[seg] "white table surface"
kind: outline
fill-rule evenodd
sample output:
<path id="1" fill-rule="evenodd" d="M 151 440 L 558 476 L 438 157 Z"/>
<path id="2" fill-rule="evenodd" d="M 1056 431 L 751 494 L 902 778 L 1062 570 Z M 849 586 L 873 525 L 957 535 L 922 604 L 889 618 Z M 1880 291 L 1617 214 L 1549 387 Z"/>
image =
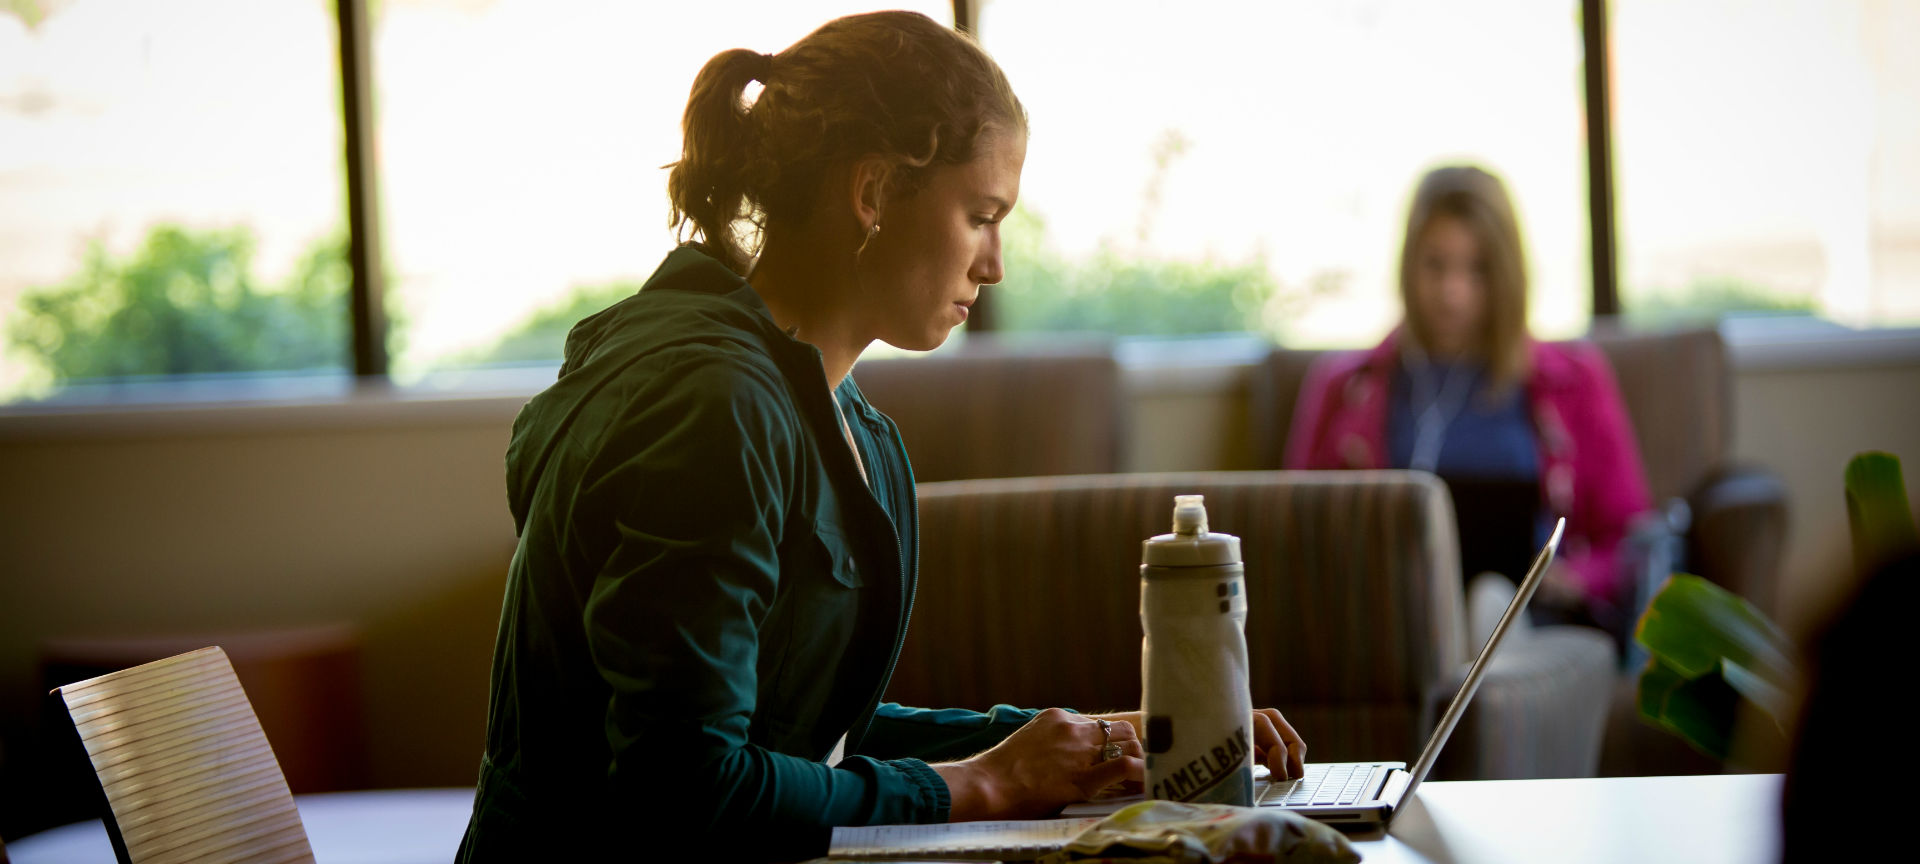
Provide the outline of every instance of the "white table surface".
<path id="1" fill-rule="evenodd" d="M 1368 864 L 1500 864 L 1504 862 L 1686 862 L 1692 864 L 1769 864 L 1778 860 L 1780 775 L 1709 775 L 1697 776 L 1424 783 L 1417 791 L 1413 804 L 1396 820 L 1388 837 L 1354 838 Z"/>
<path id="2" fill-rule="evenodd" d="M 472 811 L 474 792 L 472 788 L 361 791 L 296 796 L 296 802 L 317 864 L 445 864 L 452 862 Z M 97 819 L 52 829 L 8 843 L 6 850 L 14 864 L 111 864 L 116 860 L 104 828 Z"/>
<path id="3" fill-rule="evenodd" d="M 1780 775 L 1712 775 L 1707 776 L 1425 783 L 1387 836 L 1355 837 L 1355 845 L 1370 864 L 1496 864 L 1503 862 L 1685 862 L 1691 864 L 1761 864 L 1777 860 Z M 318 864 L 442 864 L 452 859 L 471 812 L 471 789 L 428 789 L 304 795 L 296 799 Z M 15 864 L 100 864 L 114 859 L 101 823 L 92 821 L 49 830 L 6 846 Z"/>

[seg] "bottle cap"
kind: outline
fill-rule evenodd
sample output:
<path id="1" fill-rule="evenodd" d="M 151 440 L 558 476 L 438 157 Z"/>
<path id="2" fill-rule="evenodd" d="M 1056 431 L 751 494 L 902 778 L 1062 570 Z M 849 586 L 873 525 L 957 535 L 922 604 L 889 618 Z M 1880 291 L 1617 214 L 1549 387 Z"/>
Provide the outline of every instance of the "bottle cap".
<path id="1" fill-rule="evenodd" d="M 1237 536 L 1209 531 L 1203 495 L 1177 495 L 1173 515 L 1173 533 L 1153 537 L 1143 542 L 1143 563 L 1149 566 L 1181 567 L 1186 566 L 1217 566 L 1241 563 L 1240 542 Z"/>
<path id="2" fill-rule="evenodd" d="M 1172 531 L 1176 534 L 1208 534 L 1208 524 L 1203 495 L 1176 495 Z"/>

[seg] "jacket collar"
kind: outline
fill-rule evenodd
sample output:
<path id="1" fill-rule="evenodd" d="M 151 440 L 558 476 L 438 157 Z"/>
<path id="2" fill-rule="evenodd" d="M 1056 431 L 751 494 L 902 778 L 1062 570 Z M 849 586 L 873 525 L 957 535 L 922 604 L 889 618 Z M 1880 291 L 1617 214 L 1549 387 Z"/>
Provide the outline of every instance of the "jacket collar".
<path id="1" fill-rule="evenodd" d="M 1400 341 L 1403 337 L 1403 326 L 1396 326 L 1378 345 L 1367 351 L 1362 360 L 1361 366 L 1369 373 L 1375 375 L 1390 374 L 1398 362 Z"/>
<path id="2" fill-rule="evenodd" d="M 793 336 L 779 327 L 766 303 L 748 281 L 692 243 L 685 243 L 670 252 L 642 287 L 641 291 L 675 290 L 707 295 L 738 304 L 750 310 L 759 323 L 769 347 L 796 362 L 810 361 L 816 367 L 821 361 L 818 347 Z"/>
<path id="3" fill-rule="evenodd" d="M 1565 344 L 1533 341 L 1529 340 L 1530 376 L 1535 390 L 1562 390 L 1580 387 L 1582 378 L 1579 368 Z"/>
<path id="4" fill-rule="evenodd" d="M 1529 335 L 1525 339 L 1528 361 L 1527 380 L 1520 383 L 1532 390 L 1547 389 L 1560 389 L 1578 384 L 1578 371 L 1567 352 L 1554 343 L 1538 341 Z M 1404 337 L 1404 325 L 1397 326 L 1377 345 L 1365 353 L 1361 365 L 1368 373 L 1378 375 L 1391 374 L 1399 361 L 1400 343 Z"/>
<path id="5" fill-rule="evenodd" d="M 817 347 L 780 330 L 765 302 L 747 280 L 716 260 L 695 244 L 685 243 L 669 253 L 641 290 L 677 290 L 714 296 L 740 304 L 752 310 L 764 324 L 769 343 L 795 354 L 795 361 L 811 361 L 811 368 L 819 367 L 820 359 Z M 843 380 L 837 393 L 841 399 L 852 406 L 855 414 L 868 424 L 877 424 L 880 418 L 849 373 Z"/>
<path id="6" fill-rule="evenodd" d="M 679 290 L 718 296 L 744 304 L 770 323 L 774 320 L 769 309 L 748 281 L 692 243 L 685 243 L 670 252 L 646 282 L 642 290 Z"/>

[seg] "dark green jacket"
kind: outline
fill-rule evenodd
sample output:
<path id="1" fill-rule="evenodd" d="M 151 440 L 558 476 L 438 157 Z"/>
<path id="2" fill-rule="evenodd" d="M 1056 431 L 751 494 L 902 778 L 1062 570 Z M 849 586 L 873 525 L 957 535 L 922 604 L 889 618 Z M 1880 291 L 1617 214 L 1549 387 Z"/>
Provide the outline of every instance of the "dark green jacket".
<path id="1" fill-rule="evenodd" d="M 690 245 L 672 252 L 640 292 L 574 327 L 558 381 L 520 411 L 507 456 L 509 501 L 518 532 L 495 650 L 487 737 L 475 807 L 460 860 L 560 860 L 561 855 L 649 861 L 694 853 L 717 861 L 822 855 L 830 826 L 945 821 L 950 801 L 947 786 L 924 762 L 963 757 L 996 743 L 1032 716 L 1003 706 L 989 713 L 908 709 L 881 702 L 912 608 L 918 559 L 917 515 L 911 470 L 893 422 L 870 407 L 849 375 L 837 392 L 871 480 L 864 483 L 837 424 L 818 350 L 781 332 L 747 282 Z M 832 768 L 822 762 L 845 731 L 849 757 Z"/>

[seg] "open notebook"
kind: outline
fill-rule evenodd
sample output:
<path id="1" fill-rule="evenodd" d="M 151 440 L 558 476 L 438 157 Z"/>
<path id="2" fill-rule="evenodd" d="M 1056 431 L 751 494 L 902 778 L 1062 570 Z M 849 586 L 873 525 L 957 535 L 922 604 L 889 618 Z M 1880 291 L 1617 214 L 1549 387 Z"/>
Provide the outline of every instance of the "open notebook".
<path id="1" fill-rule="evenodd" d="M 1043 820 L 966 822 L 941 824 L 842 827 L 833 829 L 828 856 L 837 859 L 879 860 L 929 859 L 1026 861 L 1037 858 L 1063 847 L 1068 841 L 1100 819 L 1094 817 Z"/>

